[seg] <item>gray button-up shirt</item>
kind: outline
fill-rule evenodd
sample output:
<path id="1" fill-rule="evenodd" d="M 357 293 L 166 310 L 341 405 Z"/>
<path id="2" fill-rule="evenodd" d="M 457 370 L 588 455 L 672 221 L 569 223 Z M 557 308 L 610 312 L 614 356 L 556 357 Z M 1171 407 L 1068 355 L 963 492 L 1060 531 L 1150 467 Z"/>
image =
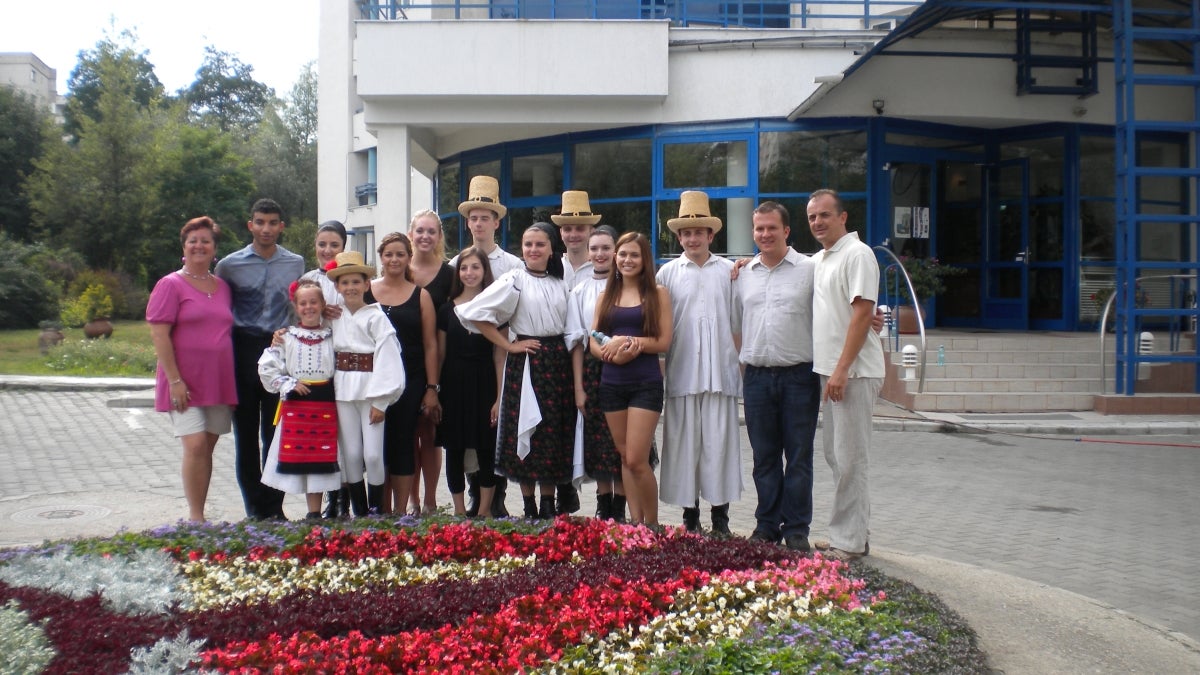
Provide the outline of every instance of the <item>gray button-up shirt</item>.
<path id="1" fill-rule="evenodd" d="M 734 286 L 734 304 L 733 319 L 736 331 L 741 331 L 742 343 L 739 359 L 743 364 L 761 367 L 789 366 L 813 361 L 813 285 L 814 263 L 809 257 L 790 248 L 782 262 L 770 269 L 757 256 L 742 269 Z"/>
<path id="2" fill-rule="evenodd" d="M 216 266 L 216 274 L 230 285 L 233 299 L 232 310 L 235 328 L 268 335 L 277 329 L 288 325 L 291 307 L 288 295 L 290 284 L 300 278 L 304 271 L 304 258 L 278 245 L 273 256 L 268 259 L 261 257 L 254 249 L 252 244 L 221 259 Z"/>

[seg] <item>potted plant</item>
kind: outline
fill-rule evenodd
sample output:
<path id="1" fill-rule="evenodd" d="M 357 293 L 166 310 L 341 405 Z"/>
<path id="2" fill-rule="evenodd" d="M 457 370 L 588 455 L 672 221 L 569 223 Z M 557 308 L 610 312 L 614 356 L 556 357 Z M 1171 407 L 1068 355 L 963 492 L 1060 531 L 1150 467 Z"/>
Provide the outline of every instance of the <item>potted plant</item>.
<path id="1" fill-rule="evenodd" d="M 913 302 L 908 286 L 901 278 L 898 282 L 898 292 L 901 299 L 914 304 L 923 320 L 925 313 L 926 303 L 946 289 L 945 278 L 965 274 L 965 269 L 942 264 L 935 258 L 922 258 L 903 256 L 899 258 L 917 296 L 917 302 Z M 909 334 L 918 332 L 916 320 L 909 305 L 901 304 L 897 316 L 899 333 Z"/>
<path id="2" fill-rule="evenodd" d="M 82 326 L 85 334 L 88 338 L 109 337 L 113 331 L 113 327 L 109 319 L 113 311 L 113 301 L 106 288 L 100 284 L 94 284 L 88 286 L 82 294 L 63 309 L 61 317 L 64 323 L 69 326 L 76 327 Z"/>

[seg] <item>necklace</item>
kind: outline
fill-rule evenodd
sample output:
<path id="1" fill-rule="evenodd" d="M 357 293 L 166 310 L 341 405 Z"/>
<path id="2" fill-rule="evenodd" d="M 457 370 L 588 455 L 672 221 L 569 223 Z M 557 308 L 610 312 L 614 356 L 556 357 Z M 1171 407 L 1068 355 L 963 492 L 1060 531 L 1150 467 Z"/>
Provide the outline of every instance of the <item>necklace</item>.
<path id="1" fill-rule="evenodd" d="M 193 274 L 184 269 L 180 269 L 179 273 L 197 282 L 203 282 L 211 280 L 213 276 L 211 272 L 207 272 L 202 275 Z M 213 291 L 204 291 L 197 288 L 197 290 L 205 294 L 210 300 L 213 296 Z"/>
<path id="2" fill-rule="evenodd" d="M 206 272 L 202 275 L 198 275 L 191 273 L 184 268 L 180 270 L 180 273 L 187 277 L 188 277 L 197 281 L 206 281 L 212 278 L 211 272 Z"/>
<path id="3" fill-rule="evenodd" d="M 544 270 L 539 271 L 531 269 L 527 266 L 525 268 L 526 272 L 532 276 L 539 278 L 543 278 L 548 276 L 548 271 Z"/>

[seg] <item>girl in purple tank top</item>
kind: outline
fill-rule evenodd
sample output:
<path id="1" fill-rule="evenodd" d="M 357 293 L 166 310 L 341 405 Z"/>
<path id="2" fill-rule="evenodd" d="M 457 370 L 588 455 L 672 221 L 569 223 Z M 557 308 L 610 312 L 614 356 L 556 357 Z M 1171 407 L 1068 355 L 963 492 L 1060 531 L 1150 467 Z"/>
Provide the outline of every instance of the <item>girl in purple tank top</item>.
<path id="1" fill-rule="evenodd" d="M 622 459 L 622 476 L 632 522 L 656 525 L 658 520 L 658 490 L 650 459 L 651 442 L 663 407 L 663 378 L 657 355 L 667 352 L 672 340 L 672 318 L 670 300 L 667 290 L 656 284 L 655 267 L 648 238 L 643 234 L 631 232 L 621 236 L 617 243 L 616 261 L 610 272 L 605 292 L 598 298 L 589 346 L 591 353 L 603 361 L 599 396 L 616 448 Z"/>

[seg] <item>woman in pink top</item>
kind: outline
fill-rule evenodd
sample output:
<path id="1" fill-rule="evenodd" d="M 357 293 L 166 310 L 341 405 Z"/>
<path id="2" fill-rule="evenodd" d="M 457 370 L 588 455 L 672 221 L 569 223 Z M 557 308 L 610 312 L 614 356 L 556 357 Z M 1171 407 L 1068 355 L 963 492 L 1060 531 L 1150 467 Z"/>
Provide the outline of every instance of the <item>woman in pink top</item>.
<path id="1" fill-rule="evenodd" d="M 159 280 L 149 298 L 146 313 L 158 362 L 156 381 L 155 409 L 170 414 L 176 437 L 181 439 L 183 448 L 182 477 L 191 521 L 205 521 L 204 509 L 212 472 L 212 455 L 220 435 L 230 431 L 232 408 L 238 402 L 233 369 L 231 293 L 226 283 L 210 272 L 215 255 L 219 227 L 207 216 L 191 219 L 182 227 L 183 267 Z"/>

